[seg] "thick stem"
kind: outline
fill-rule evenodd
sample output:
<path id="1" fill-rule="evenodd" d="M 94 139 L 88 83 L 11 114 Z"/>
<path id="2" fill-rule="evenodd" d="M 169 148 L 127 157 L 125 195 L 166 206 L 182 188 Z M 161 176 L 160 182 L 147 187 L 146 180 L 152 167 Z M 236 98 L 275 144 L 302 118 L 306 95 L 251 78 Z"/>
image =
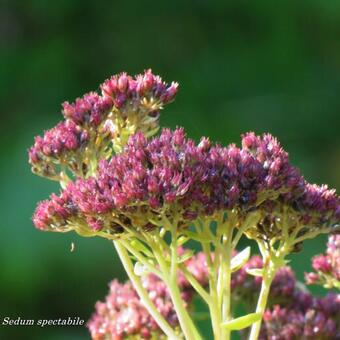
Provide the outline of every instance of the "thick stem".
<path id="1" fill-rule="evenodd" d="M 218 300 L 216 287 L 217 283 L 216 276 L 217 276 L 211 259 L 211 255 L 210 246 L 206 243 L 201 243 L 203 251 L 204 251 L 208 268 L 209 274 L 209 290 L 211 301 L 209 305 L 209 309 L 211 318 L 212 326 L 215 340 L 221 340 L 221 334 L 220 336 L 221 329 L 220 325 L 221 323 L 221 315 L 220 311 L 218 307 Z"/>
<path id="2" fill-rule="evenodd" d="M 131 260 L 128 253 L 118 240 L 114 242 L 115 247 L 128 276 L 137 292 L 142 302 L 150 314 L 155 320 L 164 333 L 170 338 L 168 339 L 176 340 L 180 340 L 180 338 L 174 331 L 168 323 L 159 312 L 154 305 L 149 296 L 147 292 L 144 288 L 141 282 L 139 277 L 134 273 L 134 268 Z"/>
<path id="3" fill-rule="evenodd" d="M 231 318 L 231 266 L 232 250 L 231 241 L 233 232 L 233 228 L 229 222 L 227 225 L 227 229 L 225 233 L 222 238 L 222 261 L 221 263 L 222 273 L 222 321 L 223 323 L 228 322 Z M 230 339 L 230 331 L 224 327 L 222 327 L 222 332 L 221 330 L 222 338 L 226 340 Z"/>
<path id="4" fill-rule="evenodd" d="M 177 262 L 177 252 L 172 251 L 172 257 L 176 254 L 176 259 L 172 259 L 170 269 L 164 258 L 164 255 L 159 247 L 159 242 L 158 244 L 154 243 L 152 249 L 154 253 L 156 259 L 160 267 L 164 280 L 168 287 L 171 298 L 182 330 L 186 339 L 187 340 L 201 340 L 201 337 L 193 322 L 184 306 L 180 293 L 177 282 L 177 275 L 173 275 L 177 272 L 177 265 L 173 264 L 173 260 Z"/>
<path id="5" fill-rule="evenodd" d="M 260 313 L 263 317 L 263 314 L 266 308 L 269 293 L 271 284 L 275 276 L 276 272 L 278 268 L 274 265 L 274 263 L 270 261 L 267 270 L 265 267 L 264 269 L 264 273 L 259 297 L 256 310 L 256 313 Z M 261 319 L 257 322 L 252 325 L 249 340 L 257 340 L 260 332 L 262 321 L 262 316 Z"/>

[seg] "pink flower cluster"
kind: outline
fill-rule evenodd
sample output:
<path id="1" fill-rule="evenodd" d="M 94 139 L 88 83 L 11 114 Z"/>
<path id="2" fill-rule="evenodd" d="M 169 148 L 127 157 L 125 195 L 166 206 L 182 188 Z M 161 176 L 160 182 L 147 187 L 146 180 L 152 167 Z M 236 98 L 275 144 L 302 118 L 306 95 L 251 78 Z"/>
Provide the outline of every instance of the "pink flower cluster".
<path id="1" fill-rule="evenodd" d="M 84 149 L 88 142 L 89 136 L 87 132 L 82 130 L 81 128 L 72 121 L 64 121 L 57 124 L 57 126 L 45 132 L 44 137 L 36 136 L 34 146 L 29 149 L 29 161 L 32 166 L 33 171 L 43 176 L 59 180 L 58 174 L 55 168 L 55 163 L 63 162 L 66 167 L 66 158 L 71 162 L 71 158 L 75 158 L 77 151 Z"/>
<path id="2" fill-rule="evenodd" d="M 139 335 L 141 339 L 149 339 L 156 334 L 161 338 L 161 331 L 155 321 L 144 307 L 139 299 L 138 295 L 130 282 L 122 284 L 115 280 L 110 283 L 110 291 L 105 302 L 96 302 L 96 312 L 88 323 L 88 327 L 91 334 L 92 339 L 97 340 L 110 338 L 116 340 L 125 339 L 129 336 L 135 335 Z M 178 324 L 173 306 L 167 290 L 162 281 L 152 276 L 145 282 L 144 286 L 148 291 L 153 302 L 159 311 L 168 321 L 173 327 Z"/>
<path id="3" fill-rule="evenodd" d="M 321 254 L 316 256 L 312 259 L 312 266 L 315 272 L 305 274 L 305 277 L 307 284 L 319 284 L 323 285 L 327 288 L 336 288 L 340 289 L 340 234 L 336 234 L 334 235 L 330 235 L 328 239 L 326 254 L 325 255 Z"/>
<path id="4" fill-rule="evenodd" d="M 36 227 L 41 230 L 46 230 L 46 226 L 52 230 L 61 231 L 68 231 L 65 228 L 68 219 L 71 214 L 72 209 L 72 205 L 71 200 L 67 192 L 62 192 L 60 196 L 53 194 L 50 196 L 50 200 L 47 200 L 40 202 L 37 208 L 33 217 L 33 222 Z"/>
<path id="5" fill-rule="evenodd" d="M 157 324 L 142 304 L 130 281 L 122 284 L 115 280 L 110 283 L 110 291 L 104 302 L 99 302 L 95 305 L 96 310 L 87 325 L 93 340 L 111 339 L 118 340 L 125 339 L 137 334 L 139 339 L 166 339 L 166 337 L 159 328 Z M 159 312 L 168 322 L 171 326 L 175 328 L 179 325 L 176 313 L 167 287 L 165 283 L 153 274 L 148 274 L 141 278 L 143 286 L 147 291 L 150 298 Z M 201 253 L 192 257 L 186 262 L 187 268 L 198 281 L 202 284 L 206 284 L 206 266 Z M 181 293 L 181 297 L 186 308 L 188 308 L 193 299 L 194 293 L 193 289 L 180 271 L 178 277 L 178 283 Z"/>
<path id="6" fill-rule="evenodd" d="M 281 305 L 276 305 L 266 310 L 264 315 L 262 328 L 259 340 L 292 340 L 296 339 L 315 340 L 336 340 L 340 339 L 340 295 L 330 294 L 323 298 L 314 298 L 301 292 L 299 296 L 294 296 L 295 300 L 293 304 L 287 306 Z"/>
<path id="7" fill-rule="evenodd" d="M 308 339 L 333 340 L 340 339 L 340 295 L 330 294 L 323 298 L 313 297 L 310 293 L 306 292 L 298 285 L 293 272 L 289 266 L 280 268 L 275 277 L 270 291 L 269 306 L 265 313 L 261 331 L 260 339 L 267 340 L 281 340 Z M 145 309 L 132 286 L 129 282 L 123 284 L 113 281 L 110 286 L 110 290 L 105 302 L 97 302 L 96 310 L 88 324 L 92 339 L 99 340 L 108 338 L 119 340 L 137 334 L 143 339 L 148 339 L 153 335 L 160 339 L 164 336 L 155 322 Z M 232 274 L 232 299 L 238 303 L 243 303 L 247 311 L 252 313 L 261 285 L 261 278 L 252 276 L 246 273 L 249 268 L 262 268 L 262 262 L 259 256 L 252 256 L 244 267 Z M 156 307 L 171 326 L 177 327 L 178 321 L 166 285 L 153 274 L 148 274 L 142 278 L 143 284 Z M 188 270 L 203 287 L 208 287 L 208 269 L 204 253 L 199 252 L 184 263 Z M 181 291 L 182 298 L 187 308 L 192 308 L 192 302 L 195 292 L 181 272 L 178 272 L 178 285 Z M 243 331 L 242 335 L 246 335 Z"/>
<path id="8" fill-rule="evenodd" d="M 165 128 L 159 137 L 148 140 L 140 131 L 130 138 L 122 153 L 100 162 L 96 175 L 87 179 L 80 179 L 68 185 L 63 194 L 72 199 L 64 205 L 63 220 L 66 212 L 70 220 L 82 221 L 95 231 L 104 229 L 112 234 L 121 229 L 116 226 L 149 228 L 156 222 L 162 223 L 161 219 L 165 214 L 170 220 L 175 212 L 183 226 L 187 226 L 190 221 L 225 210 L 232 209 L 239 211 L 241 220 L 243 215 L 255 208 L 264 211 L 261 221 L 249 231 L 250 237 L 267 239 L 273 236 L 278 237 L 282 231 L 280 226 L 283 207 L 289 207 L 292 218 L 289 227 L 293 229 L 302 224 L 306 223 L 307 231 L 312 228 L 316 229 L 325 225 L 332 225 L 339 221 L 340 211 L 339 197 L 332 191 L 323 186 L 309 185 L 289 162 L 287 153 L 283 151 L 276 139 L 269 135 L 255 136 L 252 132 L 243 136 L 241 149 L 232 144 L 226 147 L 211 144 L 207 138 L 202 138 L 198 145 L 186 137 L 183 129 L 179 128 L 174 131 Z M 40 220 L 49 221 L 40 213 L 45 210 L 38 206 L 37 211 Z M 39 224 L 38 228 L 50 230 L 50 225 Z M 52 197 L 50 204 L 53 206 L 56 198 Z M 55 209 L 58 220 L 59 209 Z"/>
<path id="9" fill-rule="evenodd" d="M 159 110 L 166 104 L 173 100 L 177 91 L 177 83 L 173 83 L 169 86 L 158 76 L 153 75 L 150 69 L 134 78 L 124 73 L 116 75 L 104 82 L 101 86 L 102 92 L 101 96 L 95 92 L 86 93 L 82 98 L 77 98 L 74 103 L 64 102 L 62 111 L 65 121 L 60 122 L 57 126 L 45 132 L 43 136 L 36 137 L 34 145 L 29 149 L 29 161 L 35 173 L 51 179 L 60 180 L 60 172 L 68 169 L 77 176 L 86 177 L 89 167 L 100 158 L 105 158 L 109 152 L 110 145 L 118 142 L 124 144 L 124 136 L 127 132 L 123 129 L 134 130 L 138 129 L 146 133 L 154 133 L 158 128 Z"/>
<path id="10" fill-rule="evenodd" d="M 143 74 L 138 75 L 134 78 L 124 73 L 112 76 L 112 77 L 104 82 L 101 86 L 102 93 L 104 97 L 112 98 L 116 107 L 120 109 L 127 105 L 133 106 L 134 105 L 140 107 L 140 105 L 152 105 L 157 111 L 160 108 L 156 102 L 165 104 L 173 100 L 177 92 L 178 83 L 174 82 L 173 81 L 169 87 L 165 82 L 162 81 L 161 77 L 154 75 L 150 70 L 148 70 Z M 147 103 L 144 98 L 153 98 L 152 103 Z"/>

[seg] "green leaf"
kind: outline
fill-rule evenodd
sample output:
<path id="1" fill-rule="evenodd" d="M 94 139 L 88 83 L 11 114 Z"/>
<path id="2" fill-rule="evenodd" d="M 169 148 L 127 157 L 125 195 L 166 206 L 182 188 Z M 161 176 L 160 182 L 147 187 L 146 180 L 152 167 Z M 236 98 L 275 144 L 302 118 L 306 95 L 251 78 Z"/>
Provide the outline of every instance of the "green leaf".
<path id="1" fill-rule="evenodd" d="M 222 326 L 223 327 L 229 330 L 240 330 L 246 328 L 250 326 L 254 323 L 260 320 L 261 320 L 261 314 L 259 313 L 250 313 L 250 314 L 237 318 L 227 322 L 223 323 Z"/>
<path id="2" fill-rule="evenodd" d="M 247 247 L 231 259 L 231 268 L 232 272 L 234 272 L 240 269 L 249 259 L 251 251 L 250 247 L 249 246 Z"/>
<path id="3" fill-rule="evenodd" d="M 246 272 L 250 275 L 260 277 L 264 276 L 263 275 L 263 269 L 257 268 L 248 268 L 250 269 L 246 269 Z"/>

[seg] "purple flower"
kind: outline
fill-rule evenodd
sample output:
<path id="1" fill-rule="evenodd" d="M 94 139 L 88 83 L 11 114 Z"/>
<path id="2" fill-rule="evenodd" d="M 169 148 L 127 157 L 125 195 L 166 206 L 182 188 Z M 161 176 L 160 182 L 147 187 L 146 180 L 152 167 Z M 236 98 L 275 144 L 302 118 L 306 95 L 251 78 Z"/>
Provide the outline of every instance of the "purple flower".
<path id="1" fill-rule="evenodd" d="M 256 203 L 257 190 L 262 186 L 261 177 L 262 168 L 257 160 L 234 146 L 223 148 L 218 145 L 212 147 L 209 141 L 204 137 L 197 146 L 192 140 L 186 138 L 183 129 L 178 129 L 172 132 L 165 128 L 160 136 L 148 141 L 142 133 L 137 133 L 130 138 L 123 152 L 113 157 L 109 161 L 101 160 L 96 176 L 85 179 L 78 179 L 74 184 L 70 183 L 66 189 L 77 211 L 85 221 L 90 217 L 103 220 L 103 214 L 107 214 L 107 225 L 117 222 L 128 226 L 144 227 L 161 220 L 162 215 L 172 219 L 175 208 L 180 219 L 180 223 L 185 226 L 199 216 L 211 215 L 218 211 L 235 207 L 247 209 Z"/>
<path id="2" fill-rule="evenodd" d="M 246 234 L 251 238 L 262 240 L 266 242 L 273 238 L 280 239 L 292 234 L 296 230 L 300 231 L 296 234 L 296 238 L 302 238 L 315 237 L 318 233 L 327 232 L 334 226 L 339 225 L 340 212 L 340 200 L 334 190 L 329 190 L 327 186 L 318 186 L 314 184 L 309 184 L 299 173 L 298 169 L 292 166 L 289 162 L 288 154 L 282 148 L 276 138 L 268 134 L 257 136 L 253 133 L 244 134 L 242 141 L 243 151 L 245 151 L 253 156 L 261 165 L 262 171 L 260 183 L 256 186 L 257 194 L 257 208 L 263 210 L 263 217 L 257 225 L 247 231 Z M 299 243 L 291 250 L 295 251 L 299 249 Z M 287 222 L 283 226 L 283 221 Z"/>
<path id="3" fill-rule="evenodd" d="M 161 332 L 156 323 L 141 303 L 138 296 L 130 282 L 121 285 L 118 281 L 114 280 L 110 285 L 110 292 L 105 302 L 97 302 L 95 307 L 96 311 L 87 325 L 91 334 L 91 338 L 95 340 L 106 339 L 108 338 L 117 340 L 124 339 L 129 336 L 138 335 L 143 339 L 149 339 L 154 335 Z M 153 300 L 159 304 L 156 306 L 163 310 L 163 313 L 168 314 L 165 312 L 167 303 L 161 295 L 158 299 L 156 291 Z M 174 312 L 172 307 L 167 310 Z"/>
<path id="4" fill-rule="evenodd" d="M 63 192 L 60 196 L 53 194 L 51 195 L 50 200 L 46 200 L 39 203 L 34 214 L 32 218 L 33 222 L 38 229 L 46 231 L 68 231 L 67 223 L 68 224 L 67 220 L 71 216 L 72 212 L 71 202 L 70 198 L 67 194 L 67 192 Z"/>
<path id="5" fill-rule="evenodd" d="M 275 340 L 291 340 L 295 339 L 326 340 L 333 340 L 340 339 L 339 323 L 340 311 L 340 295 L 329 294 L 324 298 L 310 298 L 311 303 L 307 305 L 304 303 L 299 304 L 299 300 L 303 302 L 303 299 L 297 299 L 295 304 L 291 306 L 286 306 L 276 305 L 272 308 L 267 309 L 265 313 L 261 331 L 260 339 Z"/>
<path id="6" fill-rule="evenodd" d="M 339 201 L 334 192 L 325 189 L 317 190 L 315 185 L 309 185 L 288 162 L 288 156 L 279 145 L 275 138 L 268 135 L 258 137 L 249 132 L 243 139 L 243 149 L 239 149 L 233 144 L 227 147 L 212 145 L 207 138 L 202 138 L 198 145 L 186 137 L 183 129 L 179 128 L 174 131 L 164 129 L 159 137 L 149 140 L 140 132 L 130 137 L 122 153 L 100 162 L 96 175 L 87 179 L 79 179 L 74 183 L 70 183 L 65 190 L 72 199 L 74 209 L 79 219 L 90 222 L 91 230 L 105 230 L 110 233 L 117 230 L 116 226 L 145 228 L 149 229 L 151 225 L 157 226 L 163 223 L 162 218 L 165 216 L 171 220 L 175 212 L 181 226 L 187 226 L 189 222 L 198 218 L 204 218 L 226 210 L 233 209 L 238 212 L 241 222 L 251 210 L 257 209 L 262 212 L 260 221 L 246 232 L 249 237 L 267 240 L 274 236 L 278 239 L 284 235 L 281 223 L 283 216 L 283 210 L 287 207 L 292 215 L 288 228 L 290 233 L 303 224 L 307 214 L 313 216 L 303 233 L 334 222 Z"/>
<path id="7" fill-rule="evenodd" d="M 29 161 L 32 166 L 32 171 L 40 175 L 54 179 L 60 180 L 59 172 L 62 171 L 56 167 L 58 166 L 67 166 L 74 169 L 77 168 L 77 158 L 80 152 L 84 152 L 84 148 L 88 142 L 88 135 L 77 125 L 72 121 L 68 121 L 64 122 L 61 122 L 55 127 L 45 132 L 44 137 L 36 136 L 34 145 L 29 150 Z"/>
<path id="8" fill-rule="evenodd" d="M 305 274 L 305 277 L 307 284 L 320 284 L 327 288 L 336 288 L 340 289 L 340 234 L 336 234 L 334 235 L 330 235 L 328 239 L 326 254 L 324 255 L 321 254 L 316 256 L 312 260 L 312 266 L 315 272 Z"/>
<path id="9" fill-rule="evenodd" d="M 111 157 L 113 151 L 120 152 L 126 143 L 129 136 L 137 131 L 141 131 L 149 137 L 157 132 L 159 125 L 159 111 L 168 103 L 174 99 L 177 89 L 177 83 L 173 83 L 169 86 L 162 81 L 160 77 L 152 74 L 151 70 L 147 70 L 144 75 L 140 75 L 133 78 L 124 73 L 114 76 L 102 85 L 102 96 L 92 91 L 81 98 L 77 98 L 74 103 L 64 102 L 62 112 L 65 120 L 46 132 L 42 137 L 36 137 L 34 145 L 29 149 L 29 159 L 33 172 L 42 176 L 55 180 L 67 182 L 68 178 L 66 170 L 70 172 L 77 177 L 87 177 L 94 174 L 98 160 Z"/>
<path id="10" fill-rule="evenodd" d="M 177 92 L 178 84 L 173 81 L 169 87 L 159 76 L 154 75 L 150 69 L 139 75 L 133 78 L 124 72 L 118 75 L 113 76 L 104 82 L 101 86 L 103 96 L 106 97 L 112 98 L 116 107 L 120 109 L 130 109 L 136 106 L 149 111 L 149 113 L 157 112 L 165 104 L 173 100 Z"/>
<path id="11" fill-rule="evenodd" d="M 95 307 L 96 311 L 92 316 L 87 325 L 93 340 L 111 339 L 120 340 L 134 335 L 142 339 L 148 339 L 152 338 L 163 339 L 167 339 L 155 321 L 143 305 L 131 283 L 129 282 L 122 284 L 115 280 L 110 283 L 110 291 L 104 302 L 97 302 Z M 166 284 L 153 274 L 147 274 L 141 278 L 144 287 L 148 293 L 150 298 L 159 312 L 168 322 L 174 328 L 179 325 L 176 313 Z M 194 290 L 179 271 L 178 276 L 178 285 L 180 289 L 183 302 L 185 307 L 189 308 L 192 301 Z M 202 258 L 202 253 L 186 261 L 186 266 L 198 280 L 201 275 L 198 268 Z"/>
<path id="12" fill-rule="evenodd" d="M 304 182 L 297 168 L 293 167 L 289 162 L 289 157 L 287 152 L 285 152 L 276 138 L 269 134 L 264 134 L 261 136 L 257 136 L 252 132 L 243 135 L 242 141 L 242 149 L 257 159 L 264 171 L 263 176 L 263 185 L 266 190 L 274 190 L 278 194 L 288 192 L 292 195 L 298 195 L 302 188 L 303 190 Z"/>
<path id="13" fill-rule="evenodd" d="M 65 102 L 62 104 L 63 108 L 62 112 L 65 118 L 74 122 L 79 125 L 86 126 L 97 126 L 101 124 L 107 117 L 108 113 L 112 110 L 113 105 L 113 101 L 108 97 L 100 97 L 96 92 L 91 92 L 86 94 L 81 98 L 77 98 L 74 103 Z"/>

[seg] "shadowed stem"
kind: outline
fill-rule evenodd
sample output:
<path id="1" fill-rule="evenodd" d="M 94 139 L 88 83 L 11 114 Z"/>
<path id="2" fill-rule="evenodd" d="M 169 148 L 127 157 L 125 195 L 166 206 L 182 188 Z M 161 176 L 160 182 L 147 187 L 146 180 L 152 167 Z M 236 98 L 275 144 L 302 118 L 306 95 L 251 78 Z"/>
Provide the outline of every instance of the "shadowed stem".
<path id="1" fill-rule="evenodd" d="M 250 331 L 249 340 L 257 340 L 259 336 L 262 322 L 263 315 L 266 308 L 268 297 L 270 290 L 271 284 L 275 276 L 277 271 L 286 264 L 285 259 L 286 255 L 290 253 L 291 246 L 293 243 L 292 239 L 288 236 L 286 239 L 281 241 L 279 246 L 277 250 L 273 248 L 267 248 L 265 242 L 258 240 L 257 241 L 260 251 L 262 255 L 263 261 L 262 280 L 261 289 L 257 305 L 256 312 L 262 315 L 261 319 L 253 324 Z M 283 225 L 283 229 L 287 228 L 287 224 Z M 285 234 L 289 235 L 288 233 Z"/>
<path id="2" fill-rule="evenodd" d="M 149 296 L 147 292 L 144 288 L 139 278 L 134 272 L 133 264 L 126 249 L 122 246 L 118 240 L 113 242 L 122 263 L 127 274 L 138 294 L 142 302 L 150 314 L 155 320 L 164 333 L 172 340 L 179 340 L 181 339 L 174 331 L 168 323 L 155 307 Z"/>
<path id="3" fill-rule="evenodd" d="M 154 242 L 152 246 L 152 250 L 159 265 L 163 276 L 164 282 L 167 284 L 172 301 L 182 330 L 186 339 L 189 340 L 201 340 L 201 337 L 186 309 L 184 306 L 184 302 L 181 297 L 177 281 L 177 270 L 178 266 L 177 259 L 178 256 L 177 251 L 177 242 L 172 237 L 171 252 L 171 262 L 169 266 L 166 261 L 164 252 L 160 246 L 161 242 Z"/>
<path id="4" fill-rule="evenodd" d="M 269 293 L 271 284 L 275 276 L 277 269 L 274 264 L 270 260 L 268 267 L 264 267 L 263 273 L 264 272 L 262 280 L 261 289 L 256 309 L 256 313 L 260 313 L 263 317 L 263 314 L 266 308 Z M 262 317 L 260 320 L 252 325 L 251 330 L 249 337 L 249 340 L 257 340 L 260 332 L 262 321 Z"/>
<path id="5" fill-rule="evenodd" d="M 233 229 L 229 224 L 227 232 L 222 238 L 222 270 L 223 274 L 222 283 L 222 322 L 224 323 L 231 320 L 231 263 L 232 253 L 231 240 Z M 230 339 L 230 330 L 226 329 L 227 328 L 222 327 L 222 339 L 226 340 Z"/>

